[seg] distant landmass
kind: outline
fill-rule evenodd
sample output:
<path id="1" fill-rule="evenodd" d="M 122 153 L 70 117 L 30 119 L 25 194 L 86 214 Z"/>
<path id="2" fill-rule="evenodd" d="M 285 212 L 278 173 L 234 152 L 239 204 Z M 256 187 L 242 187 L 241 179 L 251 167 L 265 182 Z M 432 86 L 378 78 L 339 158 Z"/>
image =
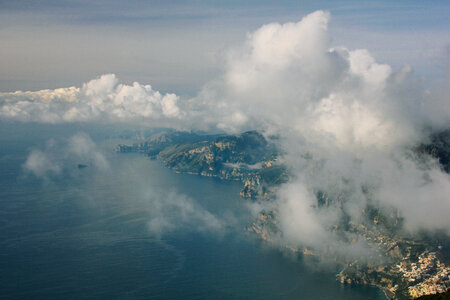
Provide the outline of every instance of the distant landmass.
<path id="1" fill-rule="evenodd" d="M 369 284 L 381 288 L 389 299 L 409 299 L 446 292 L 450 285 L 449 277 L 450 271 L 446 237 L 424 235 L 411 237 L 400 234 L 402 219 L 398 212 L 394 210 L 386 212 L 368 204 L 362 212 L 365 219 L 356 224 L 345 217 L 332 229 L 338 233 L 354 233 L 360 236 L 384 258 L 372 263 L 349 261 L 338 256 L 332 248 L 327 253 L 319 252 L 315 249 L 299 249 L 290 245 L 284 245 L 287 249 L 304 255 L 317 256 L 337 263 L 342 267 L 337 277 L 342 284 Z M 118 145 L 116 151 L 123 153 L 135 152 L 147 155 L 152 159 L 160 159 L 167 167 L 179 172 L 241 181 L 243 185 L 241 192 L 242 197 L 255 198 L 270 200 L 278 188 L 290 179 L 290 169 L 281 162 L 282 154 L 276 145 L 277 137 L 267 137 L 256 131 L 250 131 L 235 135 L 200 135 L 188 132 L 160 132 L 141 142 L 130 145 Z M 450 130 L 432 134 L 429 144 L 421 144 L 413 151 L 422 156 L 433 156 L 440 162 L 442 169 L 448 173 L 450 169 Z M 276 210 L 262 212 L 248 228 L 268 242 L 273 242 L 279 232 Z M 326 191 L 316 191 L 317 206 L 327 206 L 345 199 L 333 199 L 327 195 Z M 446 298 L 419 298 L 423 299 L 448 299 Z"/>
<path id="2" fill-rule="evenodd" d="M 151 159 L 160 158 L 166 166 L 177 172 L 193 174 L 231 180 L 243 181 L 242 196 L 252 198 L 267 197 L 282 183 L 289 179 L 287 168 L 282 164 L 278 162 L 278 151 L 273 143 L 256 131 L 250 131 L 237 135 L 198 135 L 194 133 L 182 132 L 164 132 L 153 135 L 145 141 L 131 145 L 118 145 L 116 151 L 123 153 L 135 152 L 147 154 Z"/>

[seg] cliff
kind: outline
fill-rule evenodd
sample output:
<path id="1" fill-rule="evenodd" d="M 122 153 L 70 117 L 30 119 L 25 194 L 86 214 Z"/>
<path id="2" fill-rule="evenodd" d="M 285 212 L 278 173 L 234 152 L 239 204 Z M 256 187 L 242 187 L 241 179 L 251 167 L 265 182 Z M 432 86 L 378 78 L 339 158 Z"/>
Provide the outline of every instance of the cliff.
<path id="1" fill-rule="evenodd" d="M 288 177 L 287 169 L 282 164 L 278 163 L 278 152 L 275 145 L 269 141 L 261 134 L 255 131 L 250 131 L 237 135 L 198 135 L 194 133 L 182 132 L 165 132 L 152 136 L 148 140 L 131 145 L 118 145 L 116 151 L 124 153 L 133 152 L 144 153 L 153 158 L 160 158 L 167 167 L 177 172 L 207 176 L 230 180 L 237 180 L 243 182 L 242 196 L 251 198 L 268 197 L 279 184 L 287 181 Z"/>

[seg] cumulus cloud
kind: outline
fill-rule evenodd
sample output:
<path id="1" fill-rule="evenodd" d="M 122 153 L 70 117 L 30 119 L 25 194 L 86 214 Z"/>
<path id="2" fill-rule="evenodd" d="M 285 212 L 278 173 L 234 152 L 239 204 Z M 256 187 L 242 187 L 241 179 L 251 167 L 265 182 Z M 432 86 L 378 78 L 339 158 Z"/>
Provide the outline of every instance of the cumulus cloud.
<path id="1" fill-rule="evenodd" d="M 450 179 L 431 158 L 426 165 L 411 154 L 411 149 L 427 139 L 428 133 L 450 127 L 450 112 L 445 101 L 433 91 L 428 91 L 409 67 L 394 71 L 389 65 L 378 63 L 368 50 L 332 46 L 327 27 L 330 17 L 327 12 L 317 11 L 294 23 L 265 25 L 249 35 L 243 46 L 230 52 L 223 77 L 206 85 L 199 95 L 197 100 L 206 105 L 211 116 L 210 121 L 220 128 L 233 132 L 248 129 L 259 129 L 278 136 L 284 155 L 283 159 L 290 168 L 293 175 L 291 181 L 280 188 L 273 207 L 279 211 L 278 217 L 285 241 L 294 245 L 326 248 L 342 241 L 331 229 L 344 215 L 352 221 L 360 222 L 366 205 L 374 205 L 381 209 L 399 211 L 407 230 L 442 229 L 449 233 L 450 221 L 441 213 L 449 209 Z M 316 194 L 321 191 L 340 204 L 318 208 Z"/>
<path id="2" fill-rule="evenodd" d="M 174 94 L 163 94 L 152 89 L 150 85 L 142 85 L 136 82 L 131 85 L 119 84 L 115 74 L 106 74 L 88 82 L 80 88 L 74 87 L 63 88 L 52 90 L 44 90 L 33 92 L 26 92 L 18 91 L 10 93 L 0 93 L 0 118 L 28 122 L 57 123 L 70 122 L 112 122 L 145 123 L 150 124 L 157 121 L 162 122 L 166 119 L 174 120 L 183 116 L 178 106 L 179 97 Z"/>
<path id="3" fill-rule="evenodd" d="M 219 107 L 220 113 L 210 113 L 221 128 L 233 131 L 264 126 L 268 130 L 275 128 L 292 129 L 308 139 L 320 142 L 338 144 L 342 147 L 383 147 L 387 145 L 404 143 L 419 139 L 426 119 L 429 115 L 423 107 L 435 107 L 436 102 L 421 86 L 420 82 L 414 78 L 410 69 L 405 69 L 395 72 L 387 64 L 378 64 L 368 50 L 362 49 L 350 50 L 343 47 L 332 47 L 327 27 L 330 17 L 327 12 L 318 11 L 303 18 L 300 22 L 281 24 L 276 23 L 265 25 L 249 35 L 244 46 L 233 51 L 229 54 L 224 77 L 206 86 L 198 97 L 205 103 L 210 105 L 207 111 L 214 111 L 214 107 Z M 448 115 L 435 120 L 428 118 L 429 124 L 434 126 L 444 119 L 449 120 Z"/>

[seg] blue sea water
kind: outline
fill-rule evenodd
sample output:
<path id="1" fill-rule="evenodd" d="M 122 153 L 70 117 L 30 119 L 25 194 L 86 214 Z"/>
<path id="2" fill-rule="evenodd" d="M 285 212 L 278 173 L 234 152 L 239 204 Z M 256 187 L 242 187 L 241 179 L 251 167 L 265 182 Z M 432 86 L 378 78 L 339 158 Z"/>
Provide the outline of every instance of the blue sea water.
<path id="1" fill-rule="evenodd" d="M 72 170 L 47 178 L 38 178 L 24 170 L 23 164 L 32 149 L 44 149 L 47 139 L 64 139 L 80 130 L 89 131 L 86 127 L 68 126 L 26 126 L 15 124 L 2 124 L 0 134 L 0 299 L 7 299 L 351 299 L 385 299 L 380 291 L 371 287 L 340 286 L 332 270 L 316 269 L 299 258 L 294 258 L 260 241 L 244 229 L 252 221 L 247 207 L 248 201 L 239 197 L 240 183 L 175 173 L 161 165 L 160 161 L 152 161 L 141 155 L 116 154 L 112 151 L 115 141 L 105 139 L 105 132 L 101 130 L 89 132 L 91 136 L 100 146 L 110 163 L 109 171 L 98 172 L 92 167 L 78 169 L 74 160 Z M 233 221 L 233 225 L 223 231 L 198 231 L 187 223 L 159 236 L 154 235 L 147 229 L 154 207 L 145 200 L 152 194 L 163 196 L 169 192 L 175 192 L 188 198 L 220 219 Z"/>

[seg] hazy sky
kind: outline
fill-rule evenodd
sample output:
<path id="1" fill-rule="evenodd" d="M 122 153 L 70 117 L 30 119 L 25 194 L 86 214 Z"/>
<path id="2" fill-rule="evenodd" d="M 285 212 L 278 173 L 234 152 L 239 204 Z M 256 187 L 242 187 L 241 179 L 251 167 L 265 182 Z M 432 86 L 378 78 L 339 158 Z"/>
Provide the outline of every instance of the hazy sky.
<path id="1" fill-rule="evenodd" d="M 378 61 L 387 63 L 397 69 L 406 64 L 412 66 L 418 74 L 430 77 L 442 77 L 448 68 L 448 56 L 450 41 L 450 1 L 357 1 L 203 1 L 199 0 L 185 1 L 87 1 L 81 0 L 59 1 L 0 1 L 0 91 L 31 90 L 78 85 L 101 74 L 114 73 L 125 83 L 138 82 L 151 85 L 157 90 L 174 92 L 180 95 L 195 95 L 203 84 L 223 71 L 222 54 L 235 45 L 241 44 L 246 38 L 246 34 L 269 22 L 296 22 L 303 16 L 317 9 L 329 10 L 332 15 L 330 30 L 333 46 L 344 45 L 349 48 L 368 48 Z"/>

